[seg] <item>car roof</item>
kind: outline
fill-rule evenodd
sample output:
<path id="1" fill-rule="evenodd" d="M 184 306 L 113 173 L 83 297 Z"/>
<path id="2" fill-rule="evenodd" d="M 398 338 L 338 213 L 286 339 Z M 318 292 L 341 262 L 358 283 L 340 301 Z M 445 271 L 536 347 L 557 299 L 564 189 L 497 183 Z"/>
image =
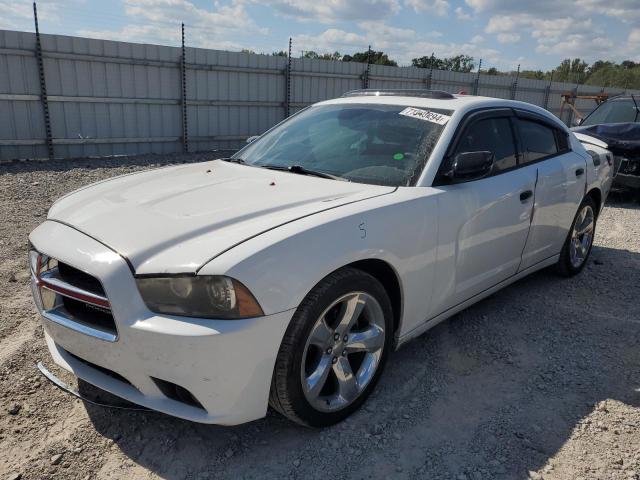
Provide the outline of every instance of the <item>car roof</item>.
<path id="1" fill-rule="evenodd" d="M 448 110 L 461 114 L 480 108 L 494 108 L 498 107 L 523 109 L 534 112 L 561 123 L 553 114 L 542 108 L 525 102 L 489 97 L 461 94 L 452 94 L 450 98 L 433 98 L 408 95 L 404 96 L 397 91 L 392 94 L 385 95 L 382 90 L 379 95 L 372 94 L 368 95 L 346 96 L 319 102 L 313 105 L 358 104 L 370 104 L 389 105 L 410 106 L 418 108 L 426 108 Z"/>

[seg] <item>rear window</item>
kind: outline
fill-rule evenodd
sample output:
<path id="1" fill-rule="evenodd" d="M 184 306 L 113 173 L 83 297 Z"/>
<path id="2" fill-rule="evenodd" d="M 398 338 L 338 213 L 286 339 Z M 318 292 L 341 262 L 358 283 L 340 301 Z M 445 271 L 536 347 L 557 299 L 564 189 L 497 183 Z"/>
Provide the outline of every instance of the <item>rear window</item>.
<path id="1" fill-rule="evenodd" d="M 523 119 L 519 119 L 518 122 L 520 135 L 525 155 L 524 158 L 524 163 L 532 162 L 558 153 L 558 148 L 556 142 L 556 130 L 537 122 Z"/>

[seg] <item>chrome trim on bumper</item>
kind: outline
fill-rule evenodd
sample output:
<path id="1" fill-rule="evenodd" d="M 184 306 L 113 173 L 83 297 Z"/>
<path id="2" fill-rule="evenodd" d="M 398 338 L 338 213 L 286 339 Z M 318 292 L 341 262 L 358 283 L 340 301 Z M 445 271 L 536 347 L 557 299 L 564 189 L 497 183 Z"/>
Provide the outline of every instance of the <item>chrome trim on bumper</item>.
<path id="1" fill-rule="evenodd" d="M 78 319 L 72 318 L 66 314 L 63 310 L 57 308 L 52 310 L 43 310 L 41 313 L 43 317 L 52 322 L 83 334 L 97 338 L 104 341 L 114 342 L 117 340 L 118 336 L 112 333 L 103 331 L 86 325 L 80 322 Z"/>
<path id="2" fill-rule="evenodd" d="M 63 296 L 88 303 L 92 305 L 106 309 L 109 302 L 107 298 L 89 291 L 77 287 L 64 281 L 50 273 L 43 273 L 40 277 L 36 279 L 38 285 Z"/>

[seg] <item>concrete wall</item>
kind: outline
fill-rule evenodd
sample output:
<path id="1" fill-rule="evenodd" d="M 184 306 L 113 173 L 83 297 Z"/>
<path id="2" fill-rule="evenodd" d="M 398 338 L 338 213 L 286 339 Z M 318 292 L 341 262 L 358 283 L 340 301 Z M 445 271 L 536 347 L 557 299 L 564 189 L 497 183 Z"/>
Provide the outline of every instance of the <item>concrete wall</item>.
<path id="1" fill-rule="evenodd" d="M 43 59 L 55 158 L 178 152 L 183 151 L 181 48 L 53 35 L 41 35 Z M 248 136 L 260 134 L 285 117 L 287 58 L 194 48 L 186 48 L 187 125 L 190 151 L 238 148 Z M 46 158 L 48 154 L 34 33 L 0 30 L 0 160 L 19 158 Z M 366 64 L 292 58 L 290 113 L 318 101 L 339 96 L 347 91 L 362 88 Z M 462 90 L 474 93 L 477 74 L 370 65 L 369 88 L 434 88 L 456 93 Z M 543 106 L 557 114 L 560 107 L 560 93 L 575 88 L 575 84 L 553 83 L 520 78 L 514 98 Z M 477 94 L 503 98 L 512 98 L 514 77 L 479 75 Z M 580 101 L 577 107 L 589 112 L 596 104 L 591 101 Z M 579 93 L 600 92 L 600 87 L 579 86 Z M 620 93 L 620 89 L 603 89 L 607 92 Z"/>

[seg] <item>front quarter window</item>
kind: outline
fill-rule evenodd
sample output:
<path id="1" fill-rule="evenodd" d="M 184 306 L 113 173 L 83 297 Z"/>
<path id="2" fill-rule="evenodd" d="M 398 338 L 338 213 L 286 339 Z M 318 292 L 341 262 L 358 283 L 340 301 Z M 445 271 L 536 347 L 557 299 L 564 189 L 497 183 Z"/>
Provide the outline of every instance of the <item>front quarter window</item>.
<path id="1" fill-rule="evenodd" d="M 294 165 L 336 176 L 355 182 L 394 186 L 410 185 L 418 177 L 437 142 L 452 112 L 448 110 L 423 108 L 412 111 L 413 115 L 407 115 L 407 106 L 374 104 L 335 104 L 313 106 L 291 118 L 239 151 L 234 157 L 241 158 L 248 164 L 265 167 L 289 167 Z"/>

